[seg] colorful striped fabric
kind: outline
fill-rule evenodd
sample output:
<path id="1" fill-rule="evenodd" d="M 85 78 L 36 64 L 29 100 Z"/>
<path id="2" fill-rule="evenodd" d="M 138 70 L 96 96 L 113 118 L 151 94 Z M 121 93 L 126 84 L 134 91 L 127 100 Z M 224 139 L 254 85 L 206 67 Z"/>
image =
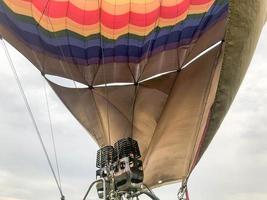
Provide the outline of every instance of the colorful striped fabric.
<path id="1" fill-rule="evenodd" d="M 115 62 L 128 62 L 137 63 L 146 57 L 161 51 L 178 48 L 176 47 L 189 44 L 194 40 L 198 38 L 206 29 L 218 21 L 227 10 L 227 0 L 101 0 L 0 0 L 0 22 L 10 29 L 24 42 L 34 49 L 62 59 L 67 58 L 71 58 L 71 62 L 86 65 L 91 64 Z"/>
<path id="2" fill-rule="evenodd" d="M 224 39 L 228 17 L 228 0 L 0 0 L 0 35 L 27 58 L 45 77 L 57 95 L 81 124 L 85 127 L 99 145 L 103 146 L 113 144 L 121 138 L 132 137 L 138 141 L 142 152 L 145 175 L 145 183 L 151 186 L 158 186 L 160 181 L 165 184 L 174 181 L 180 180 L 190 174 L 199 155 L 198 147 L 202 144 L 207 125 L 215 118 L 209 115 L 213 107 L 221 74 L 224 43 L 218 43 Z M 61 77 L 60 82 L 65 84 L 65 78 L 73 80 L 73 88 L 53 81 L 52 76 Z M 212 46 L 215 47 L 191 62 L 195 57 Z M 75 82 L 83 83 L 83 88 L 79 88 Z M 167 165 L 169 170 L 163 170 Z M 170 153 L 174 154 L 170 160 Z"/>

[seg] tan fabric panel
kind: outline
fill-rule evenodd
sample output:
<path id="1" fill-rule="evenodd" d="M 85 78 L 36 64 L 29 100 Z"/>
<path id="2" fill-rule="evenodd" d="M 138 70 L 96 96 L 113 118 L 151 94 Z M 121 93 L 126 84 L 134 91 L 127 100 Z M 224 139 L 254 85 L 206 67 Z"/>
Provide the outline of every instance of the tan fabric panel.
<path id="1" fill-rule="evenodd" d="M 106 131 L 105 130 L 102 120 L 95 102 L 94 95 L 92 90 L 86 88 L 82 89 L 72 88 L 68 88 L 62 87 L 53 83 L 48 80 L 46 81 L 48 81 L 50 85 L 62 101 L 78 121 L 89 131 L 92 136 L 100 146 L 105 145 L 103 144 L 108 144 L 108 136 Z"/>
<path id="2" fill-rule="evenodd" d="M 175 72 L 170 74 L 159 77 L 139 84 L 135 103 L 134 114 L 134 127 L 132 136 L 139 142 L 139 147 L 140 147 L 143 158 L 147 150 L 147 148 L 151 140 L 154 133 L 162 112 L 166 103 L 171 89 L 176 79 L 177 73 Z"/>
<path id="3" fill-rule="evenodd" d="M 146 150 L 149 143 L 154 132 L 164 106 L 171 88 L 175 80 L 177 74 L 177 72 L 138 84 L 140 85 L 123 86 L 101 87 L 91 89 L 87 88 L 83 89 L 69 88 L 62 87 L 50 82 L 50 84 L 57 94 L 72 113 L 98 142 L 101 146 L 114 143 L 118 140 L 124 137 L 132 137 L 140 141 L 140 146 L 142 151 Z M 101 139 L 95 136 L 101 136 Z"/>
<path id="4" fill-rule="evenodd" d="M 140 83 L 140 86 L 148 88 L 153 90 L 157 90 L 162 92 L 168 95 L 169 95 L 170 92 L 179 71 L 175 72 L 173 72 L 162 76 L 145 81 Z"/>
<path id="5" fill-rule="evenodd" d="M 164 183 L 171 181 L 178 180 L 185 177 L 188 173 L 197 139 L 200 135 L 201 120 L 207 120 L 202 118 L 207 116 L 203 114 L 208 111 L 211 105 L 207 105 L 207 99 L 211 94 L 210 90 L 217 65 L 218 55 L 220 52 L 220 45 L 218 47 L 209 52 L 180 72 L 173 87 L 170 95 L 160 118 L 146 155 L 145 156 L 144 164 L 145 174 L 145 181 L 148 185 L 153 186 L 158 185 L 158 181 L 160 180 Z"/>
<path id="6" fill-rule="evenodd" d="M 136 91 L 136 87 L 132 85 L 130 86 L 120 86 L 108 87 L 104 87 L 94 88 L 94 93 L 103 97 L 113 105 L 111 106 L 114 106 L 127 120 L 132 122 L 133 116 L 133 110 L 135 95 Z"/>
<path id="7" fill-rule="evenodd" d="M 211 81 L 211 85 L 209 89 L 209 94 L 206 100 L 206 102 L 205 109 L 203 113 L 203 117 L 200 123 L 199 132 L 197 139 L 195 143 L 195 146 L 193 150 L 192 159 L 191 158 L 192 162 L 190 163 L 189 172 L 191 172 L 192 171 L 196 163 L 197 158 L 199 157 L 200 151 L 200 147 L 205 137 L 207 127 L 209 123 L 210 113 L 216 94 L 218 86 L 219 78 L 220 78 L 222 62 L 223 58 L 224 47 L 224 43 L 220 45 L 222 45 L 222 48 L 219 55 L 218 54 L 219 59 L 217 61 L 217 65 L 214 70 L 212 77 L 213 77 Z"/>
<path id="8" fill-rule="evenodd" d="M 97 109 L 102 122 L 106 133 L 105 135 L 107 139 L 105 140 L 109 141 L 103 145 L 112 144 L 113 144 L 117 141 L 122 138 L 129 137 L 131 134 L 132 126 L 132 122 L 127 119 L 117 108 L 106 99 L 101 96 L 94 93 L 94 96 L 96 104 Z M 85 104 L 84 105 L 82 105 L 86 107 L 91 105 Z M 92 122 L 87 122 L 90 123 Z"/>
<path id="9" fill-rule="evenodd" d="M 140 147 L 143 153 L 147 149 L 147 145 L 149 144 L 167 99 L 168 95 L 177 75 L 176 72 L 141 83 L 137 86 L 119 86 L 95 88 L 91 90 L 86 88 L 85 89 L 65 88 L 57 85 L 50 82 L 50 84 L 57 94 L 72 113 L 81 123 L 97 141 L 102 146 L 110 143 L 112 144 L 124 137 L 132 137 L 140 141 Z M 101 136 L 102 140 L 95 136 Z"/>
<path id="10" fill-rule="evenodd" d="M 113 144 L 120 139 L 126 137 L 130 137 L 132 133 L 132 127 L 133 109 L 135 94 L 136 87 L 133 86 L 98 88 L 91 89 L 87 88 L 80 89 L 74 88 L 67 88 L 57 85 L 53 83 L 49 82 L 51 86 L 56 93 L 71 112 L 76 118 L 89 132 L 101 147 L 108 144 Z"/>
<path id="11" fill-rule="evenodd" d="M 132 134 L 133 124 L 132 126 L 133 118 L 134 103 L 136 91 L 136 87 L 132 85 L 133 86 L 123 86 L 109 87 L 97 88 L 93 89 L 97 107 L 98 109 L 105 127 L 106 127 L 106 131 L 109 135 L 107 136 L 110 137 L 110 143 L 113 144 L 122 138 L 126 137 L 130 137 Z M 87 104 L 83 106 L 88 106 Z"/>
<path id="12" fill-rule="evenodd" d="M 129 82 L 134 83 L 135 81 L 128 64 L 110 63 L 112 64 L 100 65 L 94 80 L 93 85 L 103 84 L 104 83 Z"/>
<path id="13" fill-rule="evenodd" d="M 267 13 L 267 1 L 265 0 L 242 1 L 238 0 L 230 0 L 230 14 L 226 32 L 224 57 L 222 67 L 222 71 L 214 104 L 212 108 L 209 126 L 206 135 L 204 142 L 202 146 L 199 159 L 206 149 L 214 136 L 228 110 L 235 96 L 244 77 L 253 55 L 263 26 L 265 22 Z"/>

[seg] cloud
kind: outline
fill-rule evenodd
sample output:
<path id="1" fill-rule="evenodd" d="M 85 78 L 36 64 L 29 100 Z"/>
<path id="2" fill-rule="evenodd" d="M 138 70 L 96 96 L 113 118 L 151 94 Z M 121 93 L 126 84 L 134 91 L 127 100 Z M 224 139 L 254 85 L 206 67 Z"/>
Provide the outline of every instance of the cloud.
<path id="1" fill-rule="evenodd" d="M 10 197 L 6 197 L 0 196 L 0 200 L 25 200 L 23 199 L 16 198 Z"/>

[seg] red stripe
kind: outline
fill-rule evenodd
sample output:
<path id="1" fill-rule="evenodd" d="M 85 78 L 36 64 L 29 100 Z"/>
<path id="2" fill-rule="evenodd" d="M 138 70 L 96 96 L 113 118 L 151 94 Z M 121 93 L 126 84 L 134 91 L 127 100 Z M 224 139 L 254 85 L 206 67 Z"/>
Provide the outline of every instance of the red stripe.
<path id="1" fill-rule="evenodd" d="M 111 15 L 108 13 L 102 10 L 101 17 L 102 24 L 109 28 L 113 29 L 117 29 L 122 28 L 128 25 L 129 24 L 135 25 L 141 27 L 145 27 L 154 24 L 157 20 L 160 17 L 168 19 L 171 19 L 181 15 L 188 10 L 188 9 L 190 5 L 185 1 L 184 2 L 176 6 L 172 7 L 162 7 L 155 10 L 149 13 L 145 14 L 141 14 L 130 12 L 127 13 L 122 15 Z M 89 17 L 88 14 L 87 17 Z"/>
<path id="2" fill-rule="evenodd" d="M 101 15 L 101 20 L 102 24 L 109 28 L 113 29 L 117 29 L 122 28 L 128 25 L 129 24 L 135 25 L 141 27 L 145 27 L 151 25 L 155 23 L 159 17 L 170 19 L 177 17 L 181 15 L 188 10 L 188 9 L 190 5 L 188 4 L 183 3 L 178 5 L 174 7 L 162 7 L 155 10 L 149 13 L 145 14 L 141 14 L 130 12 L 127 13 L 122 15 L 111 15 L 108 13 L 102 10 Z"/>
<path id="3" fill-rule="evenodd" d="M 142 27 L 146 27 L 155 23 L 159 17 L 169 19 L 175 18 L 181 15 L 189 9 L 190 5 L 200 5 L 209 2 L 213 0 L 185 0 L 179 4 L 175 6 L 165 7 L 163 6 L 151 12 L 144 14 L 129 12 L 122 15 L 114 15 L 110 14 L 103 10 L 101 10 L 101 20 L 102 24 L 111 29 L 119 29 L 124 27 L 130 24 Z M 42 13 L 46 16 L 53 18 L 62 18 L 67 16 L 70 19 L 82 25 L 92 25 L 98 23 L 100 17 L 99 10 L 90 11 L 86 11 L 82 10 L 71 3 L 66 2 L 62 2 L 50 0 L 43 1 L 39 0 L 32 0 L 32 4 Z M 23 0 L 28 1 L 30 0 Z"/>

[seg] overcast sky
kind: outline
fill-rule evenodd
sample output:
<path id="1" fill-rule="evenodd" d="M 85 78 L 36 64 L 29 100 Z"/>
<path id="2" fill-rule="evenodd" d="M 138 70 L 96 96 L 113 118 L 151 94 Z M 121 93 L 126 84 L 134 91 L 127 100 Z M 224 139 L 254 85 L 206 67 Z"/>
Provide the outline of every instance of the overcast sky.
<path id="1" fill-rule="evenodd" d="M 265 26 L 250 67 L 244 81 L 232 106 L 220 129 L 189 180 L 189 189 L 191 200 L 267 200 L 267 194 L 267 60 L 267 27 Z M 2 48 L 0 48 L 0 170 L 0 200 L 46 200 L 59 199 L 59 194 L 37 137 L 24 104 Z M 80 200 L 84 194 L 90 181 L 94 181 L 95 173 L 95 158 L 97 146 L 80 125 L 71 115 L 45 83 L 39 73 L 26 59 L 10 46 L 8 46 L 13 61 L 17 70 L 46 145 L 51 156 L 53 155 L 52 144 L 45 98 L 44 87 L 47 87 L 54 131 L 59 159 L 63 191 L 68 200 Z M 179 185 L 173 184 L 154 190 L 161 199 L 175 200 Z"/>

